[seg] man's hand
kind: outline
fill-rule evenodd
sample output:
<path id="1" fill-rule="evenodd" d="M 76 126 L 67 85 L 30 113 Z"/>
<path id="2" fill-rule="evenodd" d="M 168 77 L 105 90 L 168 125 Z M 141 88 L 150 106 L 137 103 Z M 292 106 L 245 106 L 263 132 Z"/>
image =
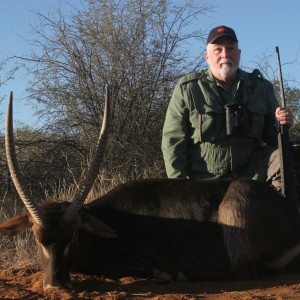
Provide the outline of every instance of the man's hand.
<path id="1" fill-rule="evenodd" d="M 292 111 L 288 108 L 283 109 L 285 108 L 278 107 L 275 112 L 275 115 L 280 125 L 287 125 L 289 127 L 293 125 L 293 115 Z"/>

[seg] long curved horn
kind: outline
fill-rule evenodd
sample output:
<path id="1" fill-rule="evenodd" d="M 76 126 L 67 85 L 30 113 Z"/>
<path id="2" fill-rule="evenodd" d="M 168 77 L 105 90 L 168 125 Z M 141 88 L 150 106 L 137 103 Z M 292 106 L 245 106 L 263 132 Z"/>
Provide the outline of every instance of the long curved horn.
<path id="1" fill-rule="evenodd" d="M 68 208 L 64 214 L 63 219 L 64 222 L 69 223 L 76 218 L 90 191 L 91 190 L 98 173 L 103 160 L 106 146 L 108 138 L 108 134 L 111 120 L 111 110 L 110 95 L 109 86 L 106 87 L 105 102 L 105 106 L 101 131 L 99 137 L 95 154 L 92 162 L 89 169 L 86 177 L 79 187 L 78 191 L 73 198 L 71 204 Z"/>
<path id="2" fill-rule="evenodd" d="M 26 207 L 33 219 L 35 223 L 41 226 L 46 223 L 46 218 L 44 214 L 39 207 L 31 197 L 29 192 L 22 178 L 18 162 L 16 157 L 16 153 L 14 140 L 13 123 L 13 93 L 11 92 L 10 94 L 7 111 L 6 117 L 5 138 L 6 157 L 9 170 L 15 187 L 22 201 Z"/>

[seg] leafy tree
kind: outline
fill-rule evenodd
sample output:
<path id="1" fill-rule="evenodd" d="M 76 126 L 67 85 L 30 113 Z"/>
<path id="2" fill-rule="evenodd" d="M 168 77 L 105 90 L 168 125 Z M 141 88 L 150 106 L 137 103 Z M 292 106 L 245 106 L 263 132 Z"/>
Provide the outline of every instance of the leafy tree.
<path id="1" fill-rule="evenodd" d="M 181 74 L 191 71 L 204 62 L 199 58 L 201 51 L 199 46 L 199 57 L 191 57 L 187 49 L 187 44 L 203 40 L 204 34 L 201 29 L 191 32 L 188 27 L 213 7 L 202 2 L 186 1 L 179 5 L 166 0 L 117 1 L 113 0 L 89 0 L 85 9 L 76 11 L 69 20 L 58 10 L 55 15 L 45 16 L 37 12 L 39 26 L 33 27 L 32 54 L 22 58 L 33 77 L 29 90 L 32 101 L 40 104 L 38 113 L 46 122 L 46 130 L 61 138 L 72 137 L 87 154 L 95 144 L 98 129 L 102 120 L 104 85 L 109 83 L 113 90 L 114 110 L 114 119 L 107 163 L 107 168 L 131 176 L 139 176 L 144 174 L 146 169 L 151 170 L 152 174 L 158 176 L 164 172 L 160 149 L 161 131 L 167 104 L 175 81 Z"/>
<path id="2" fill-rule="evenodd" d="M 117 172 L 125 178 L 145 176 L 165 176 L 160 146 L 161 133 L 167 105 L 175 82 L 181 75 L 200 67 L 204 62 L 200 45 L 206 35 L 200 28 L 192 32 L 188 29 L 201 17 L 213 9 L 212 5 L 199 1 L 137 0 L 139 1 L 95 0 L 86 0 L 83 9 L 74 10 L 70 19 L 59 10 L 46 16 L 36 11 L 37 23 L 32 26 L 31 54 L 19 58 L 20 64 L 25 66 L 32 79 L 28 88 L 29 99 L 36 107 L 37 114 L 44 122 L 44 127 L 40 130 L 28 128 L 20 128 L 16 133 L 19 154 L 24 172 L 33 190 L 41 186 L 50 190 L 52 185 L 57 185 L 64 177 L 69 182 L 76 182 L 86 168 L 94 149 L 102 119 L 104 87 L 109 82 L 113 92 L 113 124 L 104 166 L 108 177 Z M 198 42 L 199 55 L 191 56 L 189 46 Z"/>

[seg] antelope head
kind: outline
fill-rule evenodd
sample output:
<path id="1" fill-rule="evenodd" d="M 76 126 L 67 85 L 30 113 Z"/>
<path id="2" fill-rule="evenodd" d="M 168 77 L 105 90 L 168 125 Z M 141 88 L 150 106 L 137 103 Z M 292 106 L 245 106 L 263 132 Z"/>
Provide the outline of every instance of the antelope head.
<path id="1" fill-rule="evenodd" d="M 8 166 L 13 182 L 18 194 L 28 211 L 26 215 L 14 217 L 0 225 L 0 233 L 6 235 L 15 235 L 27 229 L 32 229 L 39 251 L 40 257 L 44 272 L 44 288 L 55 287 L 70 287 L 70 279 L 71 261 L 70 248 L 74 243 L 79 228 L 83 228 L 90 233 L 104 237 L 116 237 L 115 231 L 98 219 L 82 211 L 82 207 L 93 185 L 99 171 L 104 155 L 108 137 L 109 127 L 111 120 L 111 109 L 109 88 L 107 86 L 105 98 L 105 106 L 102 125 L 94 157 L 85 178 L 79 187 L 77 192 L 70 202 L 56 202 L 50 203 L 40 206 L 33 200 L 25 183 L 22 177 L 16 155 L 13 128 L 13 98 L 12 91 L 10 94 L 6 118 L 5 141 L 6 154 Z"/>

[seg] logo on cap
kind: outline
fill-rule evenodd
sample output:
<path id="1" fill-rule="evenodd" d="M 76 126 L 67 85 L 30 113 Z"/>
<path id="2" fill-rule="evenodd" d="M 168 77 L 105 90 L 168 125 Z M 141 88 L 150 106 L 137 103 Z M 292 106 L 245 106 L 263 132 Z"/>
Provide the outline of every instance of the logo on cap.
<path id="1" fill-rule="evenodd" d="M 219 28 L 218 27 L 217 32 L 221 33 L 219 32 L 225 32 L 227 30 L 223 27 Z"/>

